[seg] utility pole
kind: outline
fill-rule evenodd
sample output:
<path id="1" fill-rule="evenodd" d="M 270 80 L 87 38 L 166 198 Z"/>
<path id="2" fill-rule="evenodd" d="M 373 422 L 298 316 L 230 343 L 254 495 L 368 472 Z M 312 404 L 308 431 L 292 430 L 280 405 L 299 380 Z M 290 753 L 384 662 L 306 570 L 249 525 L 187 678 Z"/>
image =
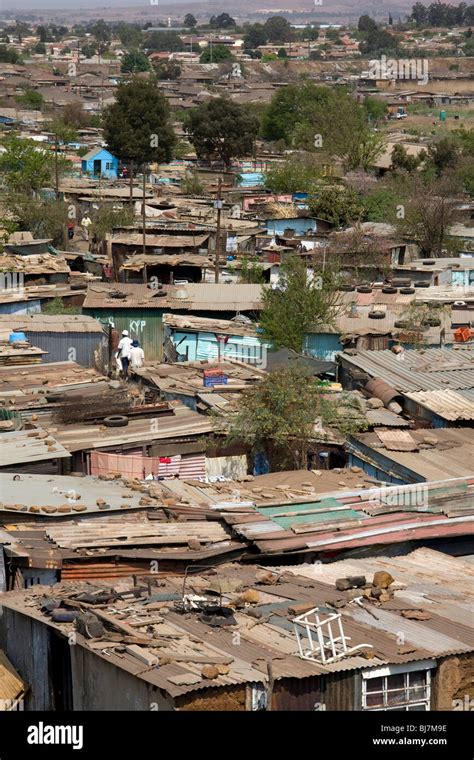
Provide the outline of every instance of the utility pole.
<path id="1" fill-rule="evenodd" d="M 146 190 L 146 164 L 143 167 L 143 183 L 142 187 L 143 191 L 142 198 L 142 247 L 144 259 L 143 274 L 143 282 L 146 283 L 147 279 L 146 254 Z"/>
<path id="2" fill-rule="evenodd" d="M 213 207 L 217 209 L 217 224 L 216 228 L 215 251 L 215 283 L 219 283 L 219 270 L 221 247 L 221 227 L 222 201 L 222 180 L 220 176 L 218 182 L 217 198 Z"/>

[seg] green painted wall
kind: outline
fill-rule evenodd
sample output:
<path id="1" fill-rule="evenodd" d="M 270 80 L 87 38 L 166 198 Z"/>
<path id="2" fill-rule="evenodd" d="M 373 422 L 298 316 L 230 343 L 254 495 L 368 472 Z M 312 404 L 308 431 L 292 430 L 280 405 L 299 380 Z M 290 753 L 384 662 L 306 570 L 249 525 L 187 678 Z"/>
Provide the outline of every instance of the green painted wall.
<path id="1" fill-rule="evenodd" d="M 149 361 L 161 361 L 163 353 L 163 339 L 164 333 L 162 319 L 163 311 L 158 309 L 143 309 L 139 308 L 121 309 L 90 308 L 82 310 L 84 314 L 92 316 L 104 324 L 112 324 L 119 333 L 125 329 L 129 331 L 131 337 L 139 340 L 145 353 L 145 359 Z"/>

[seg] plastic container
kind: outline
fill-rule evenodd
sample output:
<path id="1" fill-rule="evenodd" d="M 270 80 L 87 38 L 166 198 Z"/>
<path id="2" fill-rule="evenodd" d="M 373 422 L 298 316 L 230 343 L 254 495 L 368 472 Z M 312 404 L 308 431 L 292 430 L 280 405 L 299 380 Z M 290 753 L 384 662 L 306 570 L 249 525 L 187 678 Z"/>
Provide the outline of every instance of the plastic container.
<path id="1" fill-rule="evenodd" d="M 12 343 L 19 342 L 21 341 L 26 342 L 27 340 L 26 336 L 24 332 L 12 332 L 9 337 L 9 342 Z"/>

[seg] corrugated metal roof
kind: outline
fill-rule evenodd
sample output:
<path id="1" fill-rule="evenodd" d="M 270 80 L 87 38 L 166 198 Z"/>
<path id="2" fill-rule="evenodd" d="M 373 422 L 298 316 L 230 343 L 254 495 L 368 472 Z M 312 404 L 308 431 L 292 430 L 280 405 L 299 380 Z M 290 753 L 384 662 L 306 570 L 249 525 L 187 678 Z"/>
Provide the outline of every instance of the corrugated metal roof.
<path id="1" fill-rule="evenodd" d="M 413 393 L 407 393 L 406 396 L 420 405 L 433 412 L 444 419 L 452 421 L 457 420 L 474 420 L 474 398 L 470 399 L 464 398 L 461 394 L 451 390 L 445 389 L 440 389 L 435 391 L 424 391 Z"/>
<path id="2" fill-rule="evenodd" d="M 155 235 L 147 233 L 145 240 L 147 247 L 166 248 L 200 248 L 208 239 L 210 234 L 186 235 Z M 139 233 L 121 233 L 113 236 L 111 241 L 112 245 L 117 244 L 121 244 L 141 247 L 143 244 L 143 236 Z"/>
<path id="3" fill-rule="evenodd" d="M 43 431 L 38 430 L 26 431 L 20 431 L 8 432 L 0 434 L 0 467 L 4 467 L 28 463 L 37 462 L 70 457 L 70 453 L 52 436 Z M 5 496 L 0 489 L 0 497 L 3 501 Z"/>
<path id="4" fill-rule="evenodd" d="M 84 315 L 61 315 L 60 320 L 57 316 L 42 314 L 30 314 L 28 315 L 0 315 L 0 335 L 3 331 L 8 332 L 22 330 L 20 331 L 67 333 L 103 333 L 103 327 L 100 323 L 92 317 Z"/>
<path id="5" fill-rule="evenodd" d="M 460 350 L 454 349 L 440 349 L 406 350 L 400 354 L 396 354 L 389 350 L 375 351 L 371 350 L 346 352 L 337 354 L 342 362 L 365 372 L 372 377 L 380 378 L 399 391 L 403 392 L 436 390 L 440 388 L 465 389 L 474 388 L 474 348 Z"/>

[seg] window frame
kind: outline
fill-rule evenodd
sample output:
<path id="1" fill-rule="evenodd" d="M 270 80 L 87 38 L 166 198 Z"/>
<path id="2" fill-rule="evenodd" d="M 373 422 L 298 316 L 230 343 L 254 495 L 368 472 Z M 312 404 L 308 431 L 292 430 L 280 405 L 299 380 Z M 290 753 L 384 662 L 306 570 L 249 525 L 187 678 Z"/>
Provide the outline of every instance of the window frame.
<path id="1" fill-rule="evenodd" d="M 414 708 L 420 707 L 420 711 L 429 711 L 431 707 L 431 670 L 436 668 L 436 661 L 422 661 L 401 665 L 395 665 L 382 668 L 376 668 L 362 672 L 362 711 L 414 711 Z M 403 687 L 390 688 L 389 678 L 395 675 L 403 675 Z M 416 673 L 425 673 L 423 685 L 411 685 L 411 676 Z M 382 695 L 382 704 L 375 706 L 367 705 L 367 698 L 371 695 Z M 370 681 L 377 678 L 382 679 L 381 688 L 376 691 L 371 691 L 367 688 Z M 410 693 L 422 688 L 424 689 L 425 698 L 410 700 Z M 398 704 L 389 702 L 390 695 L 400 694 L 405 698 Z"/>

